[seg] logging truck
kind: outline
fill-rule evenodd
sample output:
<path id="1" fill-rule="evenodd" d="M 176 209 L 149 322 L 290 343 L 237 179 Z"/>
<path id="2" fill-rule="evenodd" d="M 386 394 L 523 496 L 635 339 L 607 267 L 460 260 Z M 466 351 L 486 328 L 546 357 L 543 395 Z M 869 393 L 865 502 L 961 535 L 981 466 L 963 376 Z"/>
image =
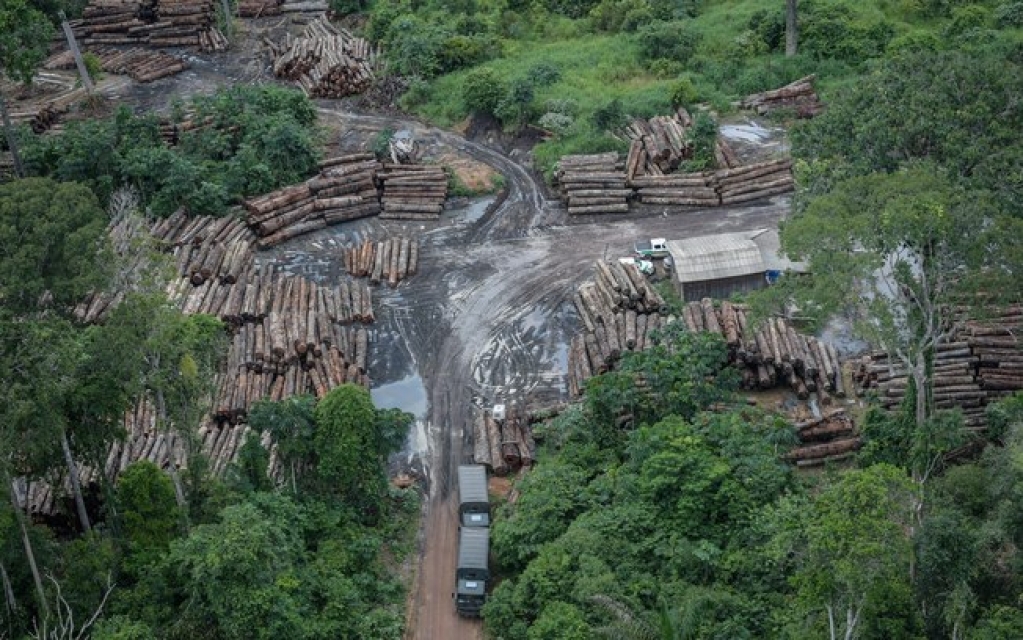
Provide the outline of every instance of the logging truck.
<path id="1" fill-rule="evenodd" d="M 487 585 L 490 579 L 489 566 L 489 529 L 482 527 L 460 527 L 458 558 L 456 577 L 456 590 L 454 595 L 456 610 L 460 615 L 468 617 L 480 617 L 482 608 L 486 600 Z"/>
<path id="2" fill-rule="evenodd" d="M 665 238 L 653 238 L 648 241 L 640 241 L 635 243 L 635 251 L 637 255 L 642 258 L 662 258 L 668 256 L 667 242 Z"/>
<path id="3" fill-rule="evenodd" d="M 488 527 L 490 522 L 490 512 L 487 485 L 486 468 L 481 465 L 459 465 L 458 470 L 459 514 L 461 527 Z"/>

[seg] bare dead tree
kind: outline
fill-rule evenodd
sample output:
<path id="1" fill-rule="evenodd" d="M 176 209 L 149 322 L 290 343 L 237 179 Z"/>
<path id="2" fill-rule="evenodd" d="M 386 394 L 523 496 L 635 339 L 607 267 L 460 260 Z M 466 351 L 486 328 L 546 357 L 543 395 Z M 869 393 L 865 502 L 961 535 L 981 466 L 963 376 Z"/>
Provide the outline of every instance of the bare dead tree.
<path id="1" fill-rule="evenodd" d="M 63 595 L 60 583 L 51 575 L 47 574 L 47 578 L 53 583 L 55 589 L 53 613 L 43 620 L 41 629 L 38 620 L 33 621 L 34 631 L 28 636 L 36 640 L 82 640 L 88 637 L 88 633 L 90 629 L 100 617 L 110 595 L 115 587 L 109 572 L 107 578 L 107 584 L 100 602 L 89 618 L 81 626 L 76 626 L 72 609 Z"/>

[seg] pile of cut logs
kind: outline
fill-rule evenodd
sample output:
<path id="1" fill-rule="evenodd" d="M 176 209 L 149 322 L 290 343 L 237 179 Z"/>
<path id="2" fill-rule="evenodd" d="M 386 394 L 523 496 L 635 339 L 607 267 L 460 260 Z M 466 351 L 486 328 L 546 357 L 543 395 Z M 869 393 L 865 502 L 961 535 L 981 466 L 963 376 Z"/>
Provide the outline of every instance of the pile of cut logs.
<path id="1" fill-rule="evenodd" d="M 415 274 L 418 268 L 419 244 L 417 239 L 401 237 L 393 237 L 375 242 L 368 239 L 355 246 L 342 248 L 342 260 L 348 273 L 355 277 L 369 277 L 374 284 L 385 281 L 392 287 L 396 287 L 401 281 Z"/>
<path id="2" fill-rule="evenodd" d="M 743 306 L 722 300 L 718 308 L 709 297 L 697 302 L 689 302 L 683 308 L 681 317 L 690 331 L 706 331 L 723 336 L 729 348 L 729 358 L 741 371 L 743 389 L 770 389 L 780 385 L 788 386 L 801 399 L 807 399 L 812 391 L 817 393 L 821 407 L 832 404 L 831 393 L 844 398 L 845 391 L 840 362 L 834 346 L 797 332 L 787 320 L 775 317 L 769 318 L 758 327 L 753 326 L 747 316 L 747 309 Z"/>
<path id="3" fill-rule="evenodd" d="M 824 105 L 820 102 L 814 87 L 815 75 L 810 75 L 777 89 L 749 95 L 739 103 L 743 109 L 753 109 L 760 115 L 764 115 L 776 110 L 784 108 L 795 110 L 797 117 L 804 118 L 811 118 L 824 110 Z"/>
<path id="4" fill-rule="evenodd" d="M 794 425 L 801 445 L 789 451 L 785 457 L 800 467 L 817 466 L 850 458 L 860 448 L 862 441 L 856 431 L 854 423 L 844 410 L 839 408 L 825 412 L 821 418 L 800 422 Z"/>
<path id="5" fill-rule="evenodd" d="M 481 411 L 476 415 L 473 425 L 473 458 L 475 463 L 489 466 L 493 475 L 503 476 L 516 471 L 524 466 L 532 466 L 536 459 L 536 445 L 533 437 L 530 417 L 513 405 L 507 409 L 503 420 L 496 420 L 490 411 Z"/>
<path id="6" fill-rule="evenodd" d="M 326 19 L 322 17 L 311 22 L 300 37 L 294 38 L 289 34 L 282 44 L 271 44 L 274 56 L 273 71 L 276 76 L 296 81 L 306 94 L 312 97 L 339 98 L 360 93 L 369 87 L 373 80 L 373 70 L 376 54 L 369 42 L 329 23 Z"/>
<path id="7" fill-rule="evenodd" d="M 82 19 L 70 23 L 77 39 L 83 45 L 148 44 L 152 46 L 187 46 L 198 47 L 204 51 L 221 51 L 227 49 L 228 41 L 214 24 L 215 10 L 213 0 L 92 0 L 84 9 Z"/>
<path id="8" fill-rule="evenodd" d="M 125 49 L 99 45 L 90 47 L 87 52 L 97 56 L 103 71 L 116 74 L 127 75 L 137 82 L 144 83 L 181 72 L 189 67 L 188 61 L 172 55 L 135 46 Z M 69 50 L 50 57 L 43 65 L 49 69 L 75 69 L 75 61 Z"/>
<path id="9" fill-rule="evenodd" d="M 632 141 L 626 165 L 627 172 L 631 175 L 661 175 L 675 171 L 683 161 L 692 158 L 693 147 L 688 138 L 687 130 L 694 122 L 684 107 L 679 107 L 674 115 L 666 116 L 654 116 L 648 120 L 636 119 L 626 126 L 624 132 L 627 138 Z"/>
<path id="10" fill-rule="evenodd" d="M 655 176 L 641 176 L 633 178 L 630 184 L 634 188 L 641 202 L 648 204 L 690 206 L 703 206 L 734 205 L 788 192 L 794 190 L 794 179 L 791 172 L 791 160 L 786 158 L 709 172 Z"/>
<path id="11" fill-rule="evenodd" d="M 629 209 L 628 200 L 632 193 L 627 187 L 626 174 L 616 152 L 598 154 L 563 156 L 559 161 L 555 179 L 570 215 L 627 213 Z"/>
<path id="12" fill-rule="evenodd" d="M 341 222 L 379 214 L 380 210 L 374 176 L 379 165 L 372 154 L 353 154 L 326 160 L 321 165 L 321 171 L 315 178 L 246 201 L 247 222 L 260 238 L 259 243 L 260 248 L 270 247 L 292 238 Z"/>
<path id="13" fill-rule="evenodd" d="M 86 97 L 88 92 L 83 88 L 74 88 L 74 81 L 65 75 L 46 72 L 40 72 L 34 77 L 30 88 L 20 83 L 16 83 L 6 78 L 0 78 L 0 94 L 4 95 L 8 101 L 8 116 L 14 124 L 24 124 L 30 126 L 35 134 L 44 133 L 56 124 L 61 116 L 69 111 L 72 105 Z M 28 96 L 22 99 L 21 92 L 27 92 Z"/>
<path id="14" fill-rule="evenodd" d="M 448 178 L 443 168 L 436 165 L 412 165 L 385 163 L 376 176 L 381 187 L 382 219 L 425 220 L 438 220 L 447 196 Z"/>
<path id="15" fill-rule="evenodd" d="M 624 351 L 645 349 L 652 345 L 650 334 L 661 326 L 674 321 L 674 317 L 666 317 L 668 308 L 663 299 L 634 265 L 599 261 L 596 265 L 596 276 L 594 281 L 581 284 L 573 298 L 584 330 L 571 341 L 568 362 L 568 381 L 570 394 L 574 397 L 580 394 L 587 379 L 611 369 Z"/>
<path id="16" fill-rule="evenodd" d="M 957 408 L 963 413 L 965 426 L 977 432 L 987 429 L 986 406 L 1023 389 L 1023 341 L 1020 337 L 1023 326 L 1023 307 L 1013 306 L 981 320 L 965 320 L 957 325 L 949 340 L 935 348 L 931 376 L 934 406 L 939 409 Z M 859 394 L 876 393 L 882 407 L 894 409 L 901 405 L 910 384 L 910 379 L 902 362 L 891 360 L 885 352 L 875 352 L 864 357 L 853 373 Z"/>
<path id="17" fill-rule="evenodd" d="M 281 11 L 282 0 L 240 0 L 238 4 L 238 13 L 239 17 L 250 18 L 256 18 L 280 15 Z"/>

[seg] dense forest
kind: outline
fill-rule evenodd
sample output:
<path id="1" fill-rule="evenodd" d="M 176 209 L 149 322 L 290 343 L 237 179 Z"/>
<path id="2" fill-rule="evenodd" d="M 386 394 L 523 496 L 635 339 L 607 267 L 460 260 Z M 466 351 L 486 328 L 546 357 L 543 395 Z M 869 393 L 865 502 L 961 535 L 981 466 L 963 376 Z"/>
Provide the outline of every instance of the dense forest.
<path id="1" fill-rule="evenodd" d="M 814 73 L 827 111 L 805 122 L 786 110 L 771 116 L 790 129 L 797 184 L 792 216 L 782 226 L 783 248 L 811 264 L 812 277 L 785 280 L 748 303 L 765 313 L 795 305 L 810 328 L 839 312 L 853 318 L 855 331 L 911 371 L 911 389 L 895 412 L 871 407 L 861 419 L 864 448 L 845 466 L 804 473 L 783 460 L 796 435 L 788 420 L 743 403 L 722 341 L 666 327 L 651 350 L 626 355 L 616 370 L 591 379 L 583 401 L 540 429 L 541 458 L 496 513 L 492 548 L 499 580 L 484 611 L 485 630 L 494 639 L 691 638 L 1023 639 L 1023 395 L 988 406 L 986 433 L 970 431 L 959 413 L 935 408 L 932 354 L 963 309 L 981 319 L 1023 298 L 1023 1 L 916 0 L 767 2 L 763 0 L 330 0 L 334 18 L 381 47 L 402 109 L 444 127 L 476 122 L 511 140 L 531 140 L 534 168 L 548 176 L 561 155 L 628 149 L 617 132 L 630 118 L 655 116 L 683 105 L 696 113 L 695 154 L 680 171 L 707 169 L 718 120 L 735 112 L 738 99 Z M 0 580 L 3 592 L 0 638 L 401 638 L 405 623 L 407 557 L 413 552 L 421 496 L 388 484 L 385 461 L 402 443 L 413 416 L 375 407 L 364 387 L 342 384 L 319 401 L 305 396 L 258 404 L 247 417 L 252 430 L 227 471 L 215 475 L 195 436 L 226 349 L 224 324 L 213 316 L 184 314 L 166 299 L 167 255 L 142 236 L 110 239 L 110 220 L 168 216 L 184 206 L 190 215 L 226 215 L 240 200 L 312 177 L 322 153 L 315 104 L 293 89 L 238 86 L 171 104 L 170 121 L 199 120 L 210 125 L 166 146 L 157 117 L 121 108 L 47 136 L 8 129 L 3 150 L 17 146 L 25 178 L 0 183 Z M 166 473 L 145 461 L 84 488 L 72 480 L 64 512 L 44 522 L 29 520 L 21 504 L 28 481 L 77 479 L 77 464 L 103 469 L 109 446 L 126 438 L 121 416 L 143 395 L 158 407 L 157 427 L 183 432 L 185 464 Z M 0 68 L 12 80 L 31 80 L 58 28 L 57 11 L 80 16 L 84 2 L 0 0 Z M 107 286 L 126 293 L 102 324 L 84 325 L 73 311 L 88 293 Z M 270 482 L 263 434 L 274 442 L 282 476 Z M 787 29 L 786 4 L 797 13 Z"/>

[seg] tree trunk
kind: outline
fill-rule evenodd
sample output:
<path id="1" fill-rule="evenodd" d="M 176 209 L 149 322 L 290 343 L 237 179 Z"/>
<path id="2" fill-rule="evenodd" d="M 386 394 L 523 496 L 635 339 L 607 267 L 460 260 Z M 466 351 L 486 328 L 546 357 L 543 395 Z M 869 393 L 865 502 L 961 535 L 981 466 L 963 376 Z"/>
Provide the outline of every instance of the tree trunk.
<path id="1" fill-rule="evenodd" d="M 2 116 L 2 120 L 9 148 L 11 152 L 15 175 L 18 178 L 25 177 L 19 156 L 17 139 L 8 112 L 6 103 L 1 93 L 0 95 L 0 116 Z"/>
<path id="2" fill-rule="evenodd" d="M 786 0 L 786 43 L 785 56 L 790 57 L 796 55 L 797 51 L 798 37 L 797 8 L 797 0 Z"/>
<path id="3" fill-rule="evenodd" d="M 91 525 L 82 494 L 80 479 L 72 454 L 66 432 L 62 427 L 61 432 L 61 444 L 65 460 L 68 470 L 74 499 L 79 519 L 84 532 L 91 532 Z"/>
<path id="4" fill-rule="evenodd" d="M 50 611 L 48 603 L 31 542 L 24 520 L 24 514 L 18 505 L 13 484 L 9 476 L 6 478 L 10 493 L 10 498 L 20 530 L 23 544 L 30 567 L 40 606 L 43 613 L 44 620 L 48 619 L 50 615 Z"/>
<path id="5" fill-rule="evenodd" d="M 2 584 L 8 615 L 14 612 L 17 606 L 15 595 L 8 575 L 5 568 L 1 562 L 0 565 L 0 580 Z"/>

